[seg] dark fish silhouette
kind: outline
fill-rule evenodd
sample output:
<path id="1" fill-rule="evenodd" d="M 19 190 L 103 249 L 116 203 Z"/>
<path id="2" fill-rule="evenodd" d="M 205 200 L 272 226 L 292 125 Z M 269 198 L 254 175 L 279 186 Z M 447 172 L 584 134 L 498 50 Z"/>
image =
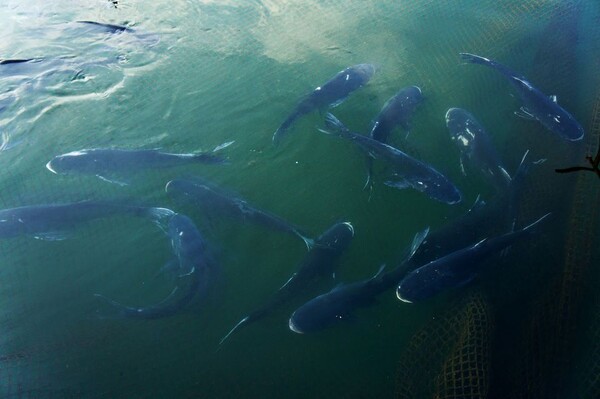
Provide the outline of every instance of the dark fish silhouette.
<path id="1" fill-rule="evenodd" d="M 460 53 L 461 59 L 470 63 L 479 64 L 491 67 L 499 72 L 508 79 L 516 90 L 524 105 L 518 115 L 524 117 L 538 120 L 544 127 L 569 141 L 577 141 L 582 139 L 584 135 L 583 127 L 579 123 L 570 113 L 558 105 L 556 96 L 548 96 L 544 94 L 536 88 L 522 76 L 517 74 L 505 66 L 497 62 L 480 56 L 467 53 Z"/>
<path id="2" fill-rule="evenodd" d="M 330 106 L 334 107 L 340 104 L 354 91 L 366 84 L 375 72 L 375 66 L 368 64 L 359 64 L 347 68 L 337 74 L 323 85 L 318 87 L 310 94 L 301 101 L 273 135 L 273 143 L 278 144 L 283 137 L 287 134 L 292 124 L 300 117 L 311 112 Z"/>
<path id="3" fill-rule="evenodd" d="M 306 256 L 295 273 L 275 294 L 265 305 L 250 313 L 239 322 L 233 328 L 220 342 L 220 345 L 235 332 L 240 328 L 258 320 L 263 318 L 288 300 L 309 288 L 310 285 L 318 276 L 329 275 L 333 273 L 336 260 L 340 257 L 343 252 L 349 245 L 354 233 L 352 225 L 348 222 L 337 223 L 316 239 L 316 244 Z"/>
<path id="4" fill-rule="evenodd" d="M 406 272 L 408 262 L 427 234 L 428 229 L 416 235 L 411 246 L 409 254 L 405 260 L 393 270 L 383 274 L 384 266 L 380 267 L 379 271 L 370 279 L 348 284 L 340 284 L 328 292 L 310 300 L 293 312 L 288 322 L 289 329 L 300 334 L 315 332 L 326 328 L 353 315 L 356 309 L 374 304 L 379 295 L 397 285 Z"/>
<path id="5" fill-rule="evenodd" d="M 493 255 L 498 253 L 516 242 L 521 241 L 535 231 L 535 227 L 551 214 L 546 214 L 538 220 L 522 229 L 491 238 L 484 239 L 470 246 L 456 251 L 428 263 L 411 272 L 402 279 L 396 291 L 397 297 L 402 301 L 411 303 L 429 298 L 449 289 L 459 287 L 469 283 L 483 271 L 482 263 Z"/>
<path id="6" fill-rule="evenodd" d="M 271 213 L 259 209 L 248 203 L 243 199 L 216 187 L 212 184 L 198 179 L 190 180 L 176 179 L 168 182 L 165 187 L 165 191 L 170 195 L 198 206 L 210 214 L 216 211 L 244 219 L 246 218 L 279 231 L 290 233 L 302 239 L 309 250 L 313 246 L 313 242 L 302 229 Z"/>
<path id="7" fill-rule="evenodd" d="M 328 112 L 326 119 L 327 126 L 332 132 L 320 129 L 323 133 L 336 135 L 352 142 L 374 159 L 381 159 L 393 168 L 393 176 L 384 184 L 400 189 L 411 188 L 424 193 L 431 198 L 449 204 L 458 204 L 461 200 L 461 195 L 459 191 L 446 177 L 429 165 L 413 158 L 398 149 L 368 137 L 352 132 L 333 115 Z"/>
<path id="8" fill-rule="evenodd" d="M 176 258 L 176 262 L 169 262 L 176 265 L 169 270 L 174 273 L 176 280 L 176 286 L 166 298 L 157 304 L 143 307 L 137 307 L 124 305 L 100 294 L 95 294 L 96 297 L 102 298 L 118 310 L 120 316 L 128 318 L 153 319 L 168 317 L 180 312 L 184 308 L 195 298 L 205 296 L 218 271 L 208 252 L 206 244 L 202 236 L 194 224 L 186 215 L 176 214 L 170 218 L 168 226 L 168 234 L 172 244 L 172 248 Z"/>
<path id="9" fill-rule="evenodd" d="M 112 179 L 113 174 L 127 174 L 146 169 L 172 167 L 193 164 L 221 164 L 226 162 L 226 158 L 216 155 L 216 151 L 232 143 L 230 142 L 219 146 L 212 152 L 178 154 L 162 152 L 156 149 L 131 150 L 127 149 L 87 149 L 75 151 L 57 156 L 46 164 L 47 169 L 56 174 L 89 174 L 114 183 L 125 184 Z"/>
<path id="10" fill-rule="evenodd" d="M 489 179 L 492 184 L 500 191 L 505 190 L 510 182 L 511 178 L 500 159 L 499 155 L 493 146 L 490 137 L 483 127 L 475 118 L 472 114 L 461 108 L 450 108 L 447 112 L 445 117 L 447 127 L 450 133 L 451 138 L 459 147 L 461 151 L 460 163 L 463 173 L 466 174 L 465 165 L 466 161 L 470 161 L 473 165 L 481 170 Z"/>
<path id="11" fill-rule="evenodd" d="M 174 212 L 168 209 L 127 205 L 108 202 L 83 201 L 72 203 L 26 206 L 15 208 L 0 210 L 0 238 L 7 238 L 22 235 L 28 235 L 39 239 L 52 240 L 61 240 L 66 238 L 72 229 L 92 220 L 118 215 L 127 215 L 147 218 L 159 224 L 163 219 L 173 216 Z"/>
<path id="12" fill-rule="evenodd" d="M 94 21 L 84 20 L 81 21 L 75 21 L 78 23 L 84 24 L 92 26 L 109 33 L 134 32 L 134 29 L 127 27 L 127 26 L 104 23 Z"/>

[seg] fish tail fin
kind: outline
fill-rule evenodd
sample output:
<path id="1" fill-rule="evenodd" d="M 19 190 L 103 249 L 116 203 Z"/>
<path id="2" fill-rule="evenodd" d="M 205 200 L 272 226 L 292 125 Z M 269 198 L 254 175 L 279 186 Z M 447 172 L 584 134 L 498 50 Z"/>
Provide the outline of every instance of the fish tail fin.
<path id="1" fill-rule="evenodd" d="M 172 217 L 177 213 L 167 208 L 157 207 L 151 207 L 144 210 L 145 216 L 148 218 L 160 228 L 164 231 L 167 231 L 167 227 L 168 223 Z"/>
<path id="2" fill-rule="evenodd" d="M 336 117 L 331 113 L 327 113 L 325 116 L 325 122 L 326 126 L 334 131 L 334 133 L 340 134 L 340 135 L 349 131 L 349 129 Z"/>
<path id="3" fill-rule="evenodd" d="M 429 227 L 426 227 L 423 231 L 419 232 L 415 235 L 411 244 L 410 252 L 409 253 L 406 260 L 410 260 L 414 255 L 420 246 L 425 240 L 428 235 L 429 231 Z"/>
<path id="4" fill-rule="evenodd" d="M 312 249 L 314 247 L 315 243 L 314 239 L 310 238 L 299 232 L 296 232 L 296 233 L 304 242 L 308 250 Z"/>
<path id="5" fill-rule="evenodd" d="M 118 310 L 118 313 L 111 315 L 111 318 L 120 317 L 124 317 L 129 312 L 133 309 L 116 301 L 108 297 L 98 293 L 94 293 L 94 297 L 100 298 L 103 301 L 107 303 L 117 310 Z M 109 317 L 105 315 L 103 316 L 98 316 L 101 318 L 109 318 Z"/>
<path id="6" fill-rule="evenodd" d="M 272 141 L 275 146 L 278 146 L 283 138 L 288 133 L 291 126 L 301 115 L 299 112 L 294 112 L 280 125 L 273 135 Z"/>
<path id="7" fill-rule="evenodd" d="M 219 347 L 237 330 L 248 322 L 250 316 L 246 316 L 235 325 L 220 341 L 219 343 Z"/>

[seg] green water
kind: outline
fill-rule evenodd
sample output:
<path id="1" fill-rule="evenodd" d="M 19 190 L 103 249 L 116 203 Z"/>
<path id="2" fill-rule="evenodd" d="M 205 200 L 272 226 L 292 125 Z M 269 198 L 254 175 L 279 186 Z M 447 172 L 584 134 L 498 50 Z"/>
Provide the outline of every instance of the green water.
<path id="1" fill-rule="evenodd" d="M 448 107 L 469 108 L 488 129 L 506 165 L 513 172 L 525 149 L 532 149 L 532 159 L 548 158 L 541 170 L 570 166 L 581 148 L 558 139 L 534 122 L 521 120 L 512 115 L 519 105 L 507 83 L 487 68 L 461 64 L 457 53 L 466 51 L 494 58 L 522 73 L 547 94 L 557 94 L 561 104 L 587 127 L 598 86 L 597 63 L 599 12 L 597 4 L 583 1 L 575 53 L 578 74 L 532 75 L 544 31 L 561 1 L 534 1 L 529 5 L 508 1 L 251 1 L 121 1 L 115 10 L 110 2 L 62 1 L 45 2 L 0 0 L 0 58 L 22 58 L 72 55 L 92 63 L 81 67 L 86 78 L 73 80 L 72 72 L 18 85 L 16 102 L 0 113 L 0 129 L 7 146 L 0 154 L 0 207 L 96 199 L 126 198 L 187 212 L 201 226 L 214 226 L 204 232 L 224 272 L 216 295 L 171 318 L 146 321 L 97 317 L 103 308 L 92 293 L 102 293 L 127 304 L 144 305 L 161 300 L 172 288 L 169 280 L 153 278 L 157 270 L 170 258 L 171 249 L 161 230 L 146 221 L 121 217 L 95 221 L 74 231 L 67 241 L 43 241 L 22 237 L 0 240 L 0 397 L 102 397 L 303 398 L 324 397 L 381 398 L 395 395 L 397 360 L 411 337 L 461 292 L 413 306 L 399 302 L 390 291 L 375 306 L 358 311 L 356 320 L 307 337 L 291 333 L 286 323 L 292 311 L 304 301 L 331 288 L 336 282 L 321 280 L 305 295 L 238 333 L 217 352 L 218 340 L 243 316 L 261 304 L 290 277 L 306 252 L 300 240 L 256 225 L 207 215 L 172 202 L 162 189 L 170 178 L 199 175 L 235 191 L 252 203 L 304 227 L 315 237 L 341 218 L 353 222 L 356 234 L 336 273 L 337 281 L 352 281 L 372 276 L 383 262 L 391 267 L 419 229 L 441 226 L 467 210 L 479 193 L 489 197 L 494 193 L 481 175 L 460 173 L 458 148 L 451 143 L 443 119 Z M 461 190 L 464 201 L 456 207 L 438 203 L 415 191 L 389 189 L 378 178 L 372 193 L 364 191 L 365 159 L 350 143 L 317 132 L 323 117 L 316 112 L 300 119 L 280 148 L 273 147 L 270 137 L 301 97 L 347 66 L 364 62 L 379 66 L 372 80 L 335 110 L 336 115 L 355 131 L 365 132 L 387 99 L 404 86 L 419 85 L 426 99 L 416 113 L 408 142 L 402 141 L 398 130 L 391 141 L 445 173 Z M 57 176 L 43 167 L 54 156 L 79 149 L 101 147 L 154 148 L 183 153 L 209 149 L 233 139 L 235 143 L 224 151 L 231 163 L 148 171 L 124 188 L 90 176 Z M 152 45 L 126 35 L 78 34 L 67 24 L 80 19 L 127 25 L 161 39 Z M 550 210 L 565 217 L 569 204 L 529 214 L 532 219 Z M 486 285 L 492 295 L 501 296 L 503 286 Z M 498 279 L 511 284 L 512 269 Z M 560 183 L 574 182 L 574 176 L 560 176 Z M 0 83 L 3 94 L 11 83 L 4 79 Z"/>

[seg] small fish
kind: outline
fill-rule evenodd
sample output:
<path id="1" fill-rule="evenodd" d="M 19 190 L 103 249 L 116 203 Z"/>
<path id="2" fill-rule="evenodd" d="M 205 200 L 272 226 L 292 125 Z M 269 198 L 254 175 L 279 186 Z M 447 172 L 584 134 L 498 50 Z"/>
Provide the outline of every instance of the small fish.
<path id="1" fill-rule="evenodd" d="M 147 169 L 164 168 L 192 164 L 220 164 L 225 163 L 226 159 L 212 152 L 176 154 L 163 152 L 156 149 L 129 150 L 125 149 L 84 149 L 60 155 L 53 158 L 46 166 L 48 170 L 56 174 L 83 174 L 94 175 L 104 180 L 112 181 L 111 176 L 116 173 L 126 174 Z M 221 149 L 225 145 L 221 145 L 216 148 Z"/>
<path id="2" fill-rule="evenodd" d="M 165 191 L 169 194 L 179 199 L 196 205 L 206 210 L 209 215 L 216 211 L 235 216 L 242 219 L 249 219 L 273 229 L 292 234 L 302 239 L 309 250 L 315 244 L 302 229 L 290 223 L 278 216 L 263 210 L 258 209 L 241 198 L 216 187 L 212 184 L 198 179 L 190 180 L 176 179 L 168 182 L 165 187 Z"/>
<path id="3" fill-rule="evenodd" d="M 398 149 L 368 137 L 352 132 L 329 112 L 326 116 L 326 124 L 331 131 L 319 129 L 322 133 L 333 134 L 351 141 L 370 156 L 374 158 L 383 160 L 393 168 L 393 176 L 384 184 L 400 189 L 411 188 L 424 193 L 431 198 L 447 204 L 458 204 L 461 200 L 461 193 L 451 181 L 431 166 L 413 158 Z"/>
<path id="4" fill-rule="evenodd" d="M 474 244 L 427 263 L 406 275 L 397 287 L 396 294 L 401 301 L 410 303 L 427 299 L 447 290 L 465 285 L 470 282 L 482 272 L 482 263 L 491 256 L 524 239 L 533 233 L 538 225 L 551 214 L 546 214 L 535 222 L 519 230 L 509 232 L 500 236 L 484 239 Z"/>
<path id="5" fill-rule="evenodd" d="M 488 66 L 496 70 L 508 79 L 516 90 L 524 105 L 518 115 L 537 120 L 547 129 L 555 133 L 565 140 L 572 141 L 576 141 L 581 140 L 584 136 L 584 132 L 583 128 L 577 120 L 567 111 L 558 105 L 556 96 L 547 96 L 535 87 L 528 81 L 523 76 L 519 75 L 505 66 L 495 61 L 480 56 L 467 53 L 460 53 L 461 59 L 466 62 Z"/>
<path id="6" fill-rule="evenodd" d="M 48 240 L 60 240 L 66 238 L 72 229 L 92 220 L 119 215 L 128 215 L 147 218 L 152 221 L 160 224 L 164 219 L 172 216 L 175 212 L 165 208 L 145 207 L 106 202 L 83 201 L 73 203 L 26 206 L 0 210 L 0 238 L 8 238 L 23 235 L 28 235 L 36 238 Z"/>
<path id="7" fill-rule="evenodd" d="M 82 20 L 80 21 L 75 21 L 78 23 L 83 24 L 94 27 L 109 33 L 135 32 L 132 28 L 125 26 L 99 22 L 86 20 Z"/>
<path id="8" fill-rule="evenodd" d="M 170 219 L 168 226 L 168 234 L 172 244 L 172 248 L 178 263 L 176 267 L 179 274 L 176 279 L 176 286 L 166 298 L 157 304 L 143 307 L 137 307 L 124 305 L 100 294 L 95 294 L 95 296 L 105 300 L 119 311 L 119 316 L 128 318 L 155 319 L 173 316 L 181 311 L 196 297 L 205 297 L 215 277 L 219 272 L 208 253 L 207 245 L 202 236 L 192 221 L 187 216 L 180 214 L 175 214 Z"/>
<path id="9" fill-rule="evenodd" d="M 316 332 L 324 329 L 338 322 L 353 316 L 356 309 L 374 304 L 378 295 L 395 287 L 406 272 L 406 266 L 413 255 L 428 233 L 428 228 L 415 235 L 407 257 L 391 272 L 383 273 L 385 265 L 381 266 L 377 273 L 369 279 L 349 284 L 340 284 L 328 292 L 314 298 L 301 306 L 293 312 L 288 322 L 289 327 L 291 331 L 301 334 Z"/>
<path id="10" fill-rule="evenodd" d="M 335 263 L 344 251 L 349 245 L 354 233 L 353 226 L 348 222 L 341 222 L 334 225 L 315 240 L 316 245 L 309 251 L 299 266 L 297 271 L 290 278 L 274 295 L 265 305 L 250 313 L 234 326 L 230 332 L 219 342 L 221 344 L 240 328 L 258 320 L 271 313 L 282 304 L 302 292 L 310 288 L 310 286 L 318 276 L 331 275 L 334 271 Z"/>
<path id="11" fill-rule="evenodd" d="M 323 85 L 318 87 L 301 101 L 273 135 L 273 142 L 277 145 L 288 132 L 293 123 L 300 117 L 313 111 L 327 107 L 334 107 L 340 105 L 352 92 L 365 85 L 372 77 L 376 69 L 374 65 L 368 64 L 359 64 L 347 68 L 341 71 Z"/>
<path id="12" fill-rule="evenodd" d="M 472 114 L 461 108 L 450 108 L 445 115 L 446 124 L 452 140 L 458 145 L 461 151 L 460 164 L 464 175 L 466 173 L 464 164 L 467 160 L 471 162 L 485 174 L 498 191 L 506 190 L 511 180 L 511 178 L 501 160 L 499 155 L 493 147 L 490 137 L 483 127 L 475 118 Z"/>

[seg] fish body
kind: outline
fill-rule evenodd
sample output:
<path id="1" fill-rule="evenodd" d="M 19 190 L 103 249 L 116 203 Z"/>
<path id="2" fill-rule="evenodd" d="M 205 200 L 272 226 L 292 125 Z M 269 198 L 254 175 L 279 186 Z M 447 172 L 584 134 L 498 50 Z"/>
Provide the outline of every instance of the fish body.
<path id="1" fill-rule="evenodd" d="M 276 230 L 292 234 L 302 239 L 309 249 L 313 244 L 313 240 L 309 238 L 303 230 L 278 216 L 266 211 L 256 208 L 243 199 L 233 194 L 228 193 L 216 187 L 212 184 L 198 179 L 192 180 L 176 179 L 168 182 L 165 187 L 165 190 L 169 195 L 196 205 L 210 213 L 217 212 L 230 215 L 243 219 L 248 219 Z"/>
<path id="2" fill-rule="evenodd" d="M 211 152 L 179 154 L 168 153 L 153 149 L 130 150 L 126 149 L 85 149 L 56 156 L 46 164 L 47 169 L 56 174 L 88 174 L 106 178 L 114 173 L 125 173 L 154 168 L 165 168 L 198 163 L 207 164 L 224 163 L 225 159 Z"/>
<path id="3" fill-rule="evenodd" d="M 401 126 L 407 133 L 410 131 L 410 121 L 417 107 L 423 100 L 422 92 L 420 88 L 416 86 L 410 86 L 400 90 L 391 98 L 387 101 L 382 109 L 373 122 L 370 133 L 370 137 L 375 140 L 379 141 L 386 144 L 391 133 L 397 126 Z"/>
<path id="4" fill-rule="evenodd" d="M 172 249 L 177 260 L 176 271 L 176 286 L 164 300 L 156 304 L 140 307 L 124 305 L 100 294 L 94 295 L 103 299 L 117 309 L 119 316 L 128 318 L 149 319 L 155 319 L 173 316 L 189 305 L 194 298 L 205 296 L 219 271 L 209 254 L 205 240 L 191 219 L 181 214 L 176 214 L 170 218 L 168 225 L 168 235 L 171 240 Z"/>
<path id="5" fill-rule="evenodd" d="M 572 141 L 576 141 L 581 140 L 584 136 L 584 130 L 580 123 L 567 111 L 558 104 L 556 96 L 548 96 L 535 87 L 524 77 L 516 73 L 505 66 L 497 62 L 484 57 L 467 53 L 460 53 L 461 59 L 467 62 L 491 67 L 506 77 L 515 89 L 524 104 L 521 110 L 524 115 L 537 120 L 547 129 L 555 133 L 565 140 Z"/>
<path id="6" fill-rule="evenodd" d="M 393 168 L 393 175 L 385 184 L 401 189 L 409 187 L 424 193 L 431 198 L 449 204 L 458 204 L 461 200 L 461 194 L 457 187 L 446 177 L 431 166 L 412 157 L 396 148 L 368 137 L 352 132 L 331 114 L 327 114 L 326 119 L 327 125 L 333 132 L 322 130 L 322 132 L 339 136 L 352 142 L 368 155 L 376 159 L 381 159 Z"/>
<path id="7" fill-rule="evenodd" d="M 539 223 L 549 216 L 548 214 L 522 229 L 491 238 L 487 238 L 467 247 L 460 249 L 426 264 L 407 274 L 398 285 L 396 292 L 398 298 L 402 301 L 411 303 L 427 299 L 449 289 L 456 288 L 467 284 L 482 272 L 482 263 L 493 255 L 499 253 L 511 245 L 524 239 L 531 234 Z"/>
<path id="8" fill-rule="evenodd" d="M 315 240 L 315 246 L 308 252 L 296 271 L 290 278 L 274 295 L 265 305 L 250 313 L 234 326 L 232 330 L 221 340 L 221 344 L 234 332 L 243 326 L 263 318 L 284 303 L 306 290 L 310 288 L 311 283 L 320 276 L 330 275 L 333 273 L 336 262 L 349 245 L 353 236 L 354 232 L 353 226 L 348 222 L 341 222 L 334 225 Z"/>
<path id="9" fill-rule="evenodd" d="M 128 32 L 132 33 L 135 30 L 126 26 L 99 22 L 86 20 L 79 21 L 75 21 L 78 23 L 87 25 L 109 33 L 117 33 Z"/>
<path id="10" fill-rule="evenodd" d="M 26 206 L 0 210 L 0 238 L 8 238 L 23 235 L 27 235 L 42 239 L 62 239 L 69 231 L 86 222 L 97 219 L 118 215 L 127 215 L 145 217 L 157 222 L 164 218 L 172 216 L 174 212 L 165 208 L 157 208 L 126 205 L 107 202 L 83 201 L 72 203 Z"/>
<path id="11" fill-rule="evenodd" d="M 281 125 L 273 135 L 273 142 L 276 144 L 288 133 L 291 126 L 297 119 L 304 115 L 329 106 L 337 106 L 342 102 L 354 91 L 366 84 L 374 74 L 375 70 L 375 66 L 368 64 L 358 64 L 342 70 L 324 84 L 318 87 L 310 94 L 303 99 Z"/>
<path id="12" fill-rule="evenodd" d="M 465 110 L 460 108 L 450 108 L 445 115 L 446 123 L 451 139 L 457 144 L 461 151 L 461 168 L 465 174 L 465 169 L 464 165 L 466 161 L 472 162 L 473 166 L 481 170 L 498 191 L 505 190 L 509 185 L 511 178 L 501 160 L 499 155 L 493 146 L 492 142 L 487 132 L 479 122 L 472 114 Z"/>
<path id="13" fill-rule="evenodd" d="M 353 315 L 356 309 L 374 304 L 378 296 L 396 286 L 405 273 L 408 262 L 428 233 L 428 228 L 415 236 L 408 255 L 406 259 L 392 271 L 384 273 L 384 266 L 380 267 L 379 271 L 371 278 L 361 281 L 348 284 L 340 284 L 327 293 L 318 296 L 305 303 L 293 312 L 288 322 L 289 329 L 300 334 L 316 332 L 326 328 Z"/>

